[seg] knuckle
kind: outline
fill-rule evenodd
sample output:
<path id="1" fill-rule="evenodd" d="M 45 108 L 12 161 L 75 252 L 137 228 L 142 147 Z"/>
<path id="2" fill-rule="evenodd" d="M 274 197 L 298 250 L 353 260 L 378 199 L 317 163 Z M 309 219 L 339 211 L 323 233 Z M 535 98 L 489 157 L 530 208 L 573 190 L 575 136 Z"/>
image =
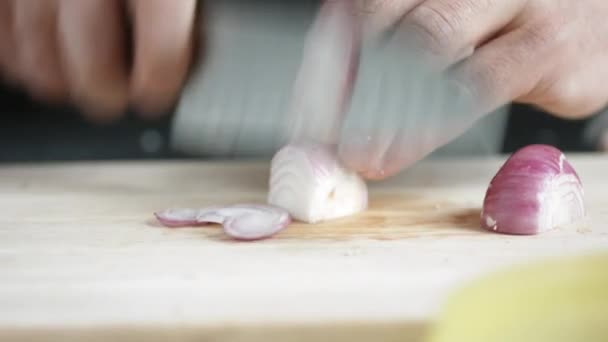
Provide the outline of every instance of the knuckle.
<path id="1" fill-rule="evenodd" d="M 558 79 L 539 89 L 531 99 L 535 103 L 547 110 L 563 117 L 568 118 L 591 114 L 603 106 L 604 101 L 601 99 L 590 97 L 581 89 L 580 84 L 577 79 L 567 77 Z"/>
<path id="2" fill-rule="evenodd" d="M 530 25 L 524 29 L 526 33 L 523 38 L 522 42 L 525 46 L 533 51 L 544 51 L 547 49 L 554 49 L 561 39 L 561 35 L 565 32 L 562 28 L 562 22 L 557 17 L 549 16 L 535 21 L 533 25 Z"/>
<path id="3" fill-rule="evenodd" d="M 440 55 L 449 52 L 453 45 L 460 30 L 461 24 L 458 18 L 447 8 L 439 4 L 431 3 L 423 3 L 413 10 L 406 19 L 406 27 L 418 42 L 422 44 L 424 48 L 429 50 L 429 52 Z"/>
<path id="4" fill-rule="evenodd" d="M 359 14 L 368 15 L 374 14 L 381 11 L 395 7 L 399 0 L 353 0 L 353 7 Z M 335 2 L 343 1 L 344 0 L 331 0 Z"/>
<path id="5" fill-rule="evenodd" d="M 581 101 L 577 100 L 581 97 L 576 85 L 575 82 L 570 81 L 566 80 L 560 80 L 557 82 L 553 83 L 551 87 L 548 88 L 544 95 L 547 101 L 553 103 L 558 101 L 564 103 L 576 103 Z"/>
<path id="6" fill-rule="evenodd" d="M 470 93 L 471 91 L 474 96 L 482 98 L 495 98 L 503 89 L 500 85 L 508 84 L 512 61 L 509 56 L 498 55 L 490 60 L 485 60 L 476 64 L 474 68 L 472 68 L 466 72 L 465 83 L 471 85 Z"/>
<path id="7" fill-rule="evenodd" d="M 461 68 L 452 73 L 452 77 L 463 86 L 466 93 L 471 99 L 472 110 L 476 112 L 481 112 L 486 113 L 493 110 L 498 106 L 502 105 L 526 93 L 532 88 L 535 81 L 532 75 L 522 75 L 518 76 L 514 75 L 514 63 L 516 64 L 512 56 L 497 53 L 482 59 L 476 60 L 475 63 L 466 64 Z"/>
<path id="8" fill-rule="evenodd" d="M 191 60 L 187 58 L 176 58 L 172 56 L 168 59 L 158 55 L 156 58 L 151 58 L 146 61 L 141 63 L 134 73 L 133 87 L 135 88 L 136 97 L 140 100 L 155 102 L 171 102 L 175 100 L 180 90 L 183 86 L 188 76 L 188 71 L 191 64 Z"/>

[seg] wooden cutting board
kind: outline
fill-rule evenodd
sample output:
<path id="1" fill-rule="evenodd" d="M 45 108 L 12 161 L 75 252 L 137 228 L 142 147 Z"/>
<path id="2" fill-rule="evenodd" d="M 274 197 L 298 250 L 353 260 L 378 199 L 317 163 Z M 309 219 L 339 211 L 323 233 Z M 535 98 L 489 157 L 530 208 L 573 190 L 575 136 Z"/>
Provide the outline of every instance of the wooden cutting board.
<path id="1" fill-rule="evenodd" d="M 569 254 L 608 248 L 608 158 L 582 155 L 570 157 L 584 182 L 590 217 L 584 224 L 538 236 L 522 237 L 499 235 L 479 230 L 480 207 L 487 184 L 504 159 L 423 162 L 398 177 L 372 186 L 370 211 L 357 216 L 314 226 L 295 224 L 273 239 L 255 243 L 238 243 L 226 239 L 218 227 L 170 230 L 159 226 L 151 214 L 156 210 L 176 206 L 200 207 L 209 205 L 264 201 L 269 164 L 262 162 L 218 163 L 193 162 L 151 163 L 104 163 L 2 166 L 0 175 L 0 341 L 268 341 L 273 340 L 390 341 L 421 340 L 448 294 L 481 274 L 511 264 L 526 262 L 547 256 Z"/>

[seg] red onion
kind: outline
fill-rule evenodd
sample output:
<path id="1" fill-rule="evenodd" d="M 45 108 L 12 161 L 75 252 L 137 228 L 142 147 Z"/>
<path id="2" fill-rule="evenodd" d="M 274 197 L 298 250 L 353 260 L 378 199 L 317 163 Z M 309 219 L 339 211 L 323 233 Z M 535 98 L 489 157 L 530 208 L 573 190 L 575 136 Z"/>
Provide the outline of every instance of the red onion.
<path id="1" fill-rule="evenodd" d="M 272 205 L 284 208 L 290 213 L 293 218 L 309 223 L 315 223 L 347 216 L 355 214 L 366 209 L 368 204 L 368 194 L 366 184 L 357 173 L 346 169 L 339 162 L 334 148 L 312 143 L 300 143 L 285 146 L 274 157 L 272 161 L 268 202 Z"/>
<path id="2" fill-rule="evenodd" d="M 504 164 L 492 180 L 486 192 L 481 217 L 481 224 L 483 228 L 500 233 L 524 235 L 536 234 L 574 223 L 585 216 L 584 195 L 582 183 L 577 173 L 561 151 L 553 147 L 545 145 L 530 145 L 515 152 Z"/>
<path id="3" fill-rule="evenodd" d="M 217 206 L 200 209 L 171 209 L 155 213 L 155 215 L 162 224 L 168 227 L 182 227 L 213 223 L 222 224 L 225 233 L 232 238 L 239 240 L 257 240 L 270 237 L 284 229 L 291 223 L 291 217 L 285 210 L 273 206 L 249 204 L 251 205 L 238 205 L 222 207 Z"/>

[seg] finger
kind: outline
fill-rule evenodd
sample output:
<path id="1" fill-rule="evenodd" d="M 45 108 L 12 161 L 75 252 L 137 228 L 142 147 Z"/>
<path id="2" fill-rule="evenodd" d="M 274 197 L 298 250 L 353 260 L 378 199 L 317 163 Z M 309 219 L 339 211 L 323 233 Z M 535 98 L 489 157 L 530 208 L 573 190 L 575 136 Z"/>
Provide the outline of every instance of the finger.
<path id="1" fill-rule="evenodd" d="M 11 83 L 16 83 L 18 79 L 18 66 L 13 34 L 13 1 L 9 0 L 4 1 L 0 1 L 0 70 L 4 78 Z"/>
<path id="2" fill-rule="evenodd" d="M 506 26 L 518 14 L 525 4 L 527 0 L 483 0 L 427 0 L 420 4 L 404 17 L 398 28 L 395 39 L 403 39 L 411 54 L 418 55 L 435 68 L 443 69 L 471 55 L 476 48 Z"/>
<path id="3" fill-rule="evenodd" d="M 370 179 L 378 179 L 388 177 L 417 161 L 465 131 L 476 121 L 477 117 L 470 109 L 472 99 L 469 90 L 457 83 L 447 81 L 437 73 L 461 60 L 511 22 L 524 4 L 523 0 L 504 2 L 495 0 L 481 1 L 459 0 L 452 1 L 438 0 L 427 0 L 418 5 L 402 18 L 385 46 L 388 52 L 367 51 L 360 69 L 350 111 L 344 126 L 345 136 L 340 145 L 341 156 L 344 162 Z M 376 108 L 366 108 L 374 103 L 379 104 Z M 358 122 L 355 130 L 349 122 Z"/>
<path id="4" fill-rule="evenodd" d="M 384 156 L 382 167 L 384 171 L 380 178 L 386 178 L 398 173 L 424 158 L 438 148 L 448 143 L 466 132 L 480 118 L 472 109 L 471 94 L 459 84 L 446 79 L 441 78 L 422 89 L 422 94 L 418 95 L 425 105 L 418 115 L 408 115 L 405 122 L 400 126 L 399 132 Z M 372 173 L 367 177 L 378 178 L 377 174 Z"/>
<path id="5" fill-rule="evenodd" d="M 152 115 L 162 113 L 172 106 L 180 92 L 186 77 L 192 59 L 193 47 L 193 33 L 196 10 L 196 0 L 169 1 L 163 0 L 132 0 L 132 12 L 134 16 L 134 40 L 135 44 L 134 55 L 134 66 L 131 87 L 131 96 L 137 107 L 145 114 Z"/>
<path id="6" fill-rule="evenodd" d="M 516 99 L 524 97 L 536 87 L 543 76 L 555 66 L 556 60 L 553 55 L 560 43 L 558 33 L 560 29 L 558 23 L 543 23 L 542 24 L 518 28 L 498 38 L 476 51 L 474 55 L 450 71 L 449 77 L 468 90 L 471 95 L 472 107 L 477 114 L 483 114 L 488 113 Z"/>
<path id="7" fill-rule="evenodd" d="M 407 14 L 414 8 L 426 0 L 353 0 L 354 4 L 353 9 L 357 17 L 360 18 L 364 36 L 368 38 L 375 38 L 381 36 L 395 26 Z"/>
<path id="8" fill-rule="evenodd" d="M 66 87 L 58 52 L 57 35 L 57 1 L 53 0 L 40 1 L 36 0 L 20 0 L 13 3 L 14 24 L 13 28 L 15 39 L 18 43 L 17 55 L 21 79 L 35 96 L 47 99 L 56 100 L 63 99 L 66 95 Z"/>
<path id="9" fill-rule="evenodd" d="M 516 98 L 517 94 L 526 94 L 538 81 L 548 68 L 548 64 L 544 62 L 545 68 L 539 66 L 553 51 L 554 42 L 551 37 L 554 27 L 529 27 L 506 31 L 504 36 L 499 37 L 480 47 L 471 57 L 456 65 L 442 77 L 432 83 L 432 87 L 424 89 L 420 97 L 427 104 L 423 115 L 419 115 L 417 120 L 411 118 L 403 125 L 384 157 L 382 166 L 384 173 L 380 176 L 372 172 L 368 178 L 385 178 L 402 171 L 463 134 L 475 124 L 479 119 Z"/>
<path id="10" fill-rule="evenodd" d="M 339 151 L 342 161 L 368 179 L 376 180 L 390 177 L 413 164 L 466 131 L 478 118 L 471 109 L 471 95 L 461 85 L 435 73 L 426 74 L 421 71 L 415 76 L 414 81 L 397 83 L 392 81 L 387 77 L 381 94 L 368 93 L 350 114 L 345 123 Z"/>
<path id="11" fill-rule="evenodd" d="M 60 7 L 60 41 L 63 53 L 63 60 L 71 90 L 72 99 L 84 108 L 85 114 L 89 115 L 92 119 L 106 121 L 115 119 L 124 113 L 128 103 L 128 77 L 126 64 L 124 26 L 121 2 L 117 0 L 61 0 Z"/>
<path id="12" fill-rule="evenodd" d="M 585 63 L 577 68 L 570 66 L 559 66 L 556 72 L 549 73 L 552 78 L 542 79 L 538 86 L 530 93 L 518 99 L 517 102 L 532 104 L 540 107 L 546 111 L 564 119 L 581 119 L 594 114 L 606 107 L 605 92 L 605 80 L 608 76 L 608 67 L 604 67 L 605 56 L 598 56 L 594 58 L 590 57 Z"/>
<path id="13" fill-rule="evenodd" d="M 386 69 L 383 83 L 376 81 L 380 93 L 361 95 L 362 88 L 358 84 L 353 102 L 351 113 L 367 112 L 369 122 L 361 121 L 362 134 L 367 135 L 368 143 L 352 143 L 352 137 L 344 139 L 341 146 L 341 155 L 345 162 L 370 179 L 386 178 L 402 170 L 463 133 L 484 115 L 517 98 L 529 93 L 551 65 L 547 62 L 555 49 L 558 26 L 544 25 L 519 28 L 496 39 L 478 49 L 473 55 L 449 71 L 445 77 L 425 79 L 412 71 L 407 74 L 413 76 L 416 81 L 390 81 L 394 77 L 406 79 L 406 75 L 400 75 L 394 67 Z M 377 113 L 383 117 L 401 115 L 401 120 L 393 119 L 377 128 L 384 121 L 368 113 Z M 364 66 L 361 71 L 364 79 L 376 76 Z M 366 103 L 381 103 L 382 107 L 366 109 Z M 391 63 L 381 62 L 374 69 Z M 348 130 L 346 136 L 357 137 Z"/>
<path id="14" fill-rule="evenodd" d="M 339 145 L 340 157 L 346 165 L 370 178 L 384 178 L 388 173 L 385 168 L 387 151 L 400 134 L 399 129 L 405 125 L 415 134 L 419 134 L 417 122 L 432 113 L 427 113 L 428 106 L 442 97 L 445 90 L 440 88 L 442 84 L 440 75 L 418 67 L 418 63 L 411 64 L 402 58 L 402 46 L 388 45 L 372 49 L 364 49 L 356 83 L 350 106 L 343 124 Z M 411 136 L 415 143 L 416 135 Z M 410 146 L 414 151 L 416 146 Z"/>

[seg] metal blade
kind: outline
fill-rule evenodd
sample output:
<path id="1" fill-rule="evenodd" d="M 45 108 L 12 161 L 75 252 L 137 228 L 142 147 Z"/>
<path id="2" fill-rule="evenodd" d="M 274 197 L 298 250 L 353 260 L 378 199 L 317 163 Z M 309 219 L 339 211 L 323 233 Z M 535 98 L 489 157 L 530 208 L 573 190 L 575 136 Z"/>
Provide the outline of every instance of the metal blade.
<path id="1" fill-rule="evenodd" d="M 444 144 L 456 138 L 455 142 L 437 152 L 462 154 L 493 153 L 499 149 L 505 118 L 505 114 L 489 116 L 478 122 L 479 116 L 456 112 L 458 98 L 453 96 L 440 78 L 434 78 L 425 71 L 420 61 L 404 58 L 406 45 L 383 48 L 373 44 L 363 47 L 352 99 L 348 97 L 346 112 L 339 123 L 329 119 L 334 108 L 330 98 L 336 94 L 322 98 L 325 88 L 333 79 L 325 74 L 333 68 L 340 68 L 339 57 L 344 55 L 340 49 L 349 49 L 348 45 L 333 46 L 330 39 L 324 39 L 325 48 L 316 49 L 308 47 L 311 30 L 318 21 L 319 1 L 294 2 L 229 0 L 208 2 L 203 30 L 207 42 L 203 47 L 204 62 L 192 77 L 178 105 L 172 132 L 172 144 L 175 149 L 197 155 L 225 157 L 236 156 L 270 156 L 287 141 L 296 136 L 326 141 L 338 130 L 343 135 L 357 135 L 359 131 L 386 131 L 400 136 L 408 149 L 425 148 L 416 146 L 433 144 L 434 135 L 445 135 Z M 387 134 L 385 145 L 395 137 Z M 338 31 L 334 39 L 346 36 Z M 314 63 L 302 65 L 304 58 Z M 399 132 L 393 132 L 393 127 L 402 127 Z M 309 51 L 318 51 L 311 58 Z M 299 92 L 294 102 L 294 91 Z"/>
<path id="2" fill-rule="evenodd" d="M 204 61 L 189 82 L 178 105 L 172 131 L 173 147 L 187 153 L 210 156 L 258 156 L 272 153 L 283 143 L 281 134 L 292 93 L 292 89 L 301 63 L 303 49 L 307 33 L 318 8 L 316 2 L 305 1 L 300 3 L 273 1 L 233 1 L 208 1 L 203 30 L 206 39 L 203 48 Z"/>

